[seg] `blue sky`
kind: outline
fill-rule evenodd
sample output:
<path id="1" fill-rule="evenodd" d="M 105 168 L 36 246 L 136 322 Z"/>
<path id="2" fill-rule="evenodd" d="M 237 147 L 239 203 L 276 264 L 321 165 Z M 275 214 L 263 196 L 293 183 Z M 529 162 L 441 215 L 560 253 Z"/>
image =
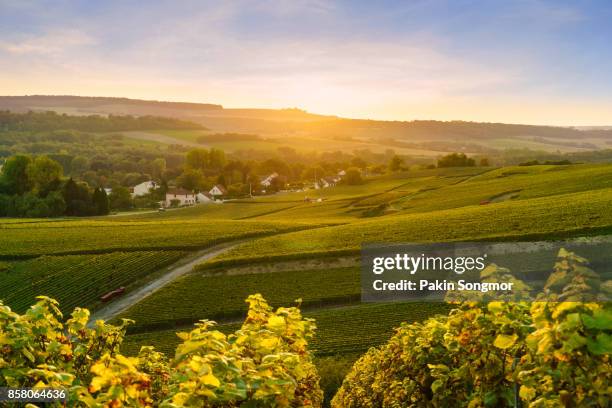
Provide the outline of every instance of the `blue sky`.
<path id="1" fill-rule="evenodd" d="M 227 107 L 299 107 L 314 112 L 361 118 L 469 120 L 568 125 L 612 125 L 612 1 L 558 1 L 532 0 L 510 1 L 348 1 L 342 2 L 308 1 L 52 1 L 0 0 L 0 94 L 77 94 L 220 103 Z"/>

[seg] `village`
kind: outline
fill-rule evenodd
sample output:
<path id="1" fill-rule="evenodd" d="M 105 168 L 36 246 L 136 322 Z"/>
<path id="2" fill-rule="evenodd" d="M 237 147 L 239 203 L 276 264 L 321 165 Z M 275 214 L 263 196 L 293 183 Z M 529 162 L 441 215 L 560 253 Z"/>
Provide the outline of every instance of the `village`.
<path id="1" fill-rule="evenodd" d="M 228 191 L 224 185 L 220 184 L 215 184 L 209 191 L 203 191 L 187 190 L 187 189 L 175 186 L 168 186 L 165 193 L 165 199 L 158 202 L 160 211 L 170 208 L 176 208 L 204 204 L 221 204 L 226 201 L 237 199 L 254 198 L 253 185 L 250 194 L 246 197 L 230 197 Z M 278 173 L 274 172 L 266 176 L 260 178 L 257 190 L 258 195 L 267 195 L 280 194 L 294 192 L 306 192 L 310 190 L 317 190 L 331 188 L 339 184 L 343 179 L 347 172 L 341 169 L 335 176 L 318 178 L 314 183 L 298 188 L 284 188 L 277 191 L 272 191 L 266 190 L 280 177 Z M 152 180 L 148 180 L 140 183 L 130 188 L 130 193 L 132 198 L 143 197 L 163 188 L 162 184 Z M 305 195 L 304 202 L 322 202 L 322 198 L 311 198 Z M 111 188 L 104 188 L 105 192 L 109 195 L 113 192 Z"/>

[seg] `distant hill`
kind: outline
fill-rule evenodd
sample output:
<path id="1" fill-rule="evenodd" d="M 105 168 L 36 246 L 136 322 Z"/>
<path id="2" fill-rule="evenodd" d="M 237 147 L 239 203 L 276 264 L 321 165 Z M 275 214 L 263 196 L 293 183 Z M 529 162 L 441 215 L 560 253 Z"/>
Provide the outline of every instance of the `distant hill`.
<path id="1" fill-rule="evenodd" d="M 578 129 L 579 130 L 612 130 L 612 126 L 575 126 L 574 128 Z"/>
<path id="2" fill-rule="evenodd" d="M 113 97 L 87 97 L 64 95 L 59 96 L 41 95 L 32 95 L 30 96 L 0 96 L 0 109 L 5 109 L 16 110 L 20 109 L 24 110 L 45 108 L 70 107 L 86 110 L 97 109 L 103 110 L 113 106 L 122 106 L 147 107 L 153 109 L 177 109 L 200 110 L 215 110 L 222 109 L 222 105 L 179 102 L 173 102 L 155 101 Z"/>
<path id="3" fill-rule="evenodd" d="M 325 140 L 342 140 L 363 141 L 393 148 L 421 148 L 438 151 L 450 149 L 475 152 L 494 149 L 526 149 L 546 151 L 579 151 L 609 148 L 612 144 L 612 129 L 602 128 L 579 128 L 454 121 L 390 121 L 351 119 L 309 113 L 299 109 L 227 109 L 217 104 L 153 101 L 124 98 L 32 95 L 28 96 L 0 96 L 0 109 L 23 112 L 29 110 L 40 111 L 49 110 L 74 115 L 109 114 L 166 116 L 198 123 L 213 131 L 223 133 L 230 132 L 256 134 L 289 140 L 300 137 L 314 137 Z"/>

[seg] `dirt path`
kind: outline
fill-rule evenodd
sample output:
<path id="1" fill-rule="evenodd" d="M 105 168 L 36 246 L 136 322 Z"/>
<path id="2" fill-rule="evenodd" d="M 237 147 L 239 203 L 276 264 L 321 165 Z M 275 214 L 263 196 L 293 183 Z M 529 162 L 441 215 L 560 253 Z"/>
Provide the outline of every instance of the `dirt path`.
<path id="1" fill-rule="evenodd" d="M 245 241 L 241 240 L 217 245 L 198 252 L 187 257 L 168 267 L 166 273 L 141 287 L 130 292 L 124 296 L 117 299 L 106 305 L 92 314 L 90 321 L 90 325 L 95 324 L 95 321 L 100 319 L 108 321 L 155 292 L 183 275 L 190 272 L 194 266 L 229 250 Z"/>

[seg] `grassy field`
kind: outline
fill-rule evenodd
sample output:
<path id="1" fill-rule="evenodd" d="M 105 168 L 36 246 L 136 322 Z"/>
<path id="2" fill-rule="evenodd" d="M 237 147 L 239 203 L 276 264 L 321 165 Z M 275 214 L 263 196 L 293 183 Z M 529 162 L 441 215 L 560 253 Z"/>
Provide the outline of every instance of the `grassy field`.
<path id="1" fill-rule="evenodd" d="M 95 308 L 101 295 L 122 286 L 129 288 L 133 283 L 145 278 L 156 271 L 184 257 L 186 253 L 182 251 L 138 251 L 136 252 L 117 252 L 99 255 L 44 256 L 34 259 L 9 263 L 0 272 L 0 298 L 18 312 L 22 312 L 35 302 L 35 297 L 41 295 L 49 296 L 59 301 L 63 313 L 71 312 L 75 307 Z"/>

